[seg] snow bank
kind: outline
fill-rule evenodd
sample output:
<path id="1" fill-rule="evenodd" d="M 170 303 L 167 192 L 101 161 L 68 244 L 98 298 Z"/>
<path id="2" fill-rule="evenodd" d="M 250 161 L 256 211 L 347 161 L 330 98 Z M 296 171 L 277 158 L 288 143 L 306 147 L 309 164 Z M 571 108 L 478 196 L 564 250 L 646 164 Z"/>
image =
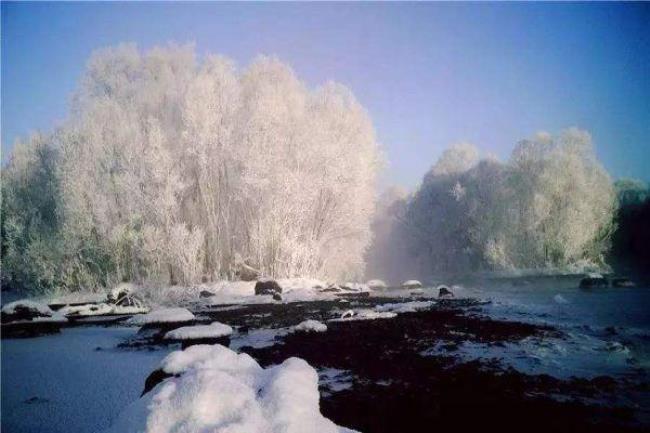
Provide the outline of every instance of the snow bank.
<path id="1" fill-rule="evenodd" d="M 143 315 L 135 316 L 129 319 L 126 323 L 136 325 L 141 325 L 157 323 L 184 322 L 195 320 L 195 316 L 188 310 L 184 308 L 162 308 Z"/>
<path id="2" fill-rule="evenodd" d="M 375 306 L 375 310 L 379 312 L 387 312 L 402 313 L 415 312 L 428 309 L 436 303 L 433 301 L 411 301 L 413 302 L 395 303 L 389 303 Z"/>
<path id="3" fill-rule="evenodd" d="M 187 340 L 209 338 L 217 338 L 231 335 L 233 332 L 233 328 L 225 324 L 218 322 L 214 322 L 208 325 L 202 325 L 182 327 L 168 332 L 165 334 L 164 339 L 181 340 Z"/>
<path id="4" fill-rule="evenodd" d="M 341 314 L 341 317 L 328 320 L 334 322 L 362 320 L 387 319 L 396 317 L 398 315 L 394 312 L 379 312 L 374 310 L 368 309 L 360 309 L 356 310 L 348 310 Z"/>
<path id="5" fill-rule="evenodd" d="M 210 431 L 252 433 L 325 433 L 352 432 L 321 416 L 319 408 L 318 375 L 314 369 L 301 358 L 289 358 L 280 365 L 264 369 L 247 354 L 239 354 L 222 346 L 197 345 L 170 354 L 162 361 L 162 368 L 166 373 L 182 376 L 167 379 L 126 409 L 109 431 L 114 433 L 133 432 L 160 433 L 183 432 L 206 432 Z"/>
<path id="6" fill-rule="evenodd" d="M 327 326 L 319 321 L 309 319 L 311 320 L 306 320 L 295 326 L 291 329 L 295 332 L 323 332 L 327 331 Z"/>

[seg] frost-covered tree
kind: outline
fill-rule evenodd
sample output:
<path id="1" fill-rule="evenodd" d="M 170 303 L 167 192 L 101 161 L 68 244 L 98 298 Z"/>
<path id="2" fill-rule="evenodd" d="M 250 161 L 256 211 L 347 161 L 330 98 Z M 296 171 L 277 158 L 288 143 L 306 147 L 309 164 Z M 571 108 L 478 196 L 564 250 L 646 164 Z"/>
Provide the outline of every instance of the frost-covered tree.
<path id="1" fill-rule="evenodd" d="M 42 134 L 35 134 L 25 141 L 19 140 L 15 143 L 11 157 L 2 171 L 2 214 L 1 218 L 2 238 L 2 284 L 7 287 L 22 288 L 33 291 L 51 288 L 60 283 L 60 275 L 63 250 L 59 233 L 61 219 L 59 206 L 60 194 L 56 172 L 57 150 L 52 142 L 52 138 Z"/>
<path id="2" fill-rule="evenodd" d="M 271 276 L 309 275 L 334 279 L 358 276 L 363 272 L 363 256 L 371 238 L 370 221 L 374 209 L 376 173 L 380 162 L 379 149 L 369 117 L 348 89 L 332 82 L 310 90 L 287 65 L 274 58 L 261 57 L 241 71 L 228 59 L 212 55 L 198 61 L 191 46 L 170 46 L 143 53 L 130 44 L 94 52 L 75 94 L 70 116 L 56 135 L 57 161 L 53 169 L 61 195 L 55 199 L 61 217 L 57 234 L 71 266 L 66 279 L 71 287 L 107 286 L 123 280 L 164 284 L 191 284 L 206 279 L 234 277 L 239 259 Z"/>
<path id="3" fill-rule="evenodd" d="M 521 141 L 515 148 L 509 161 L 505 164 L 488 157 L 479 162 L 477 149 L 465 144 L 448 149 L 425 177 L 420 187 L 408 204 L 404 227 L 413 233 L 414 244 L 412 248 L 414 256 L 425 264 L 422 273 L 468 271 L 466 270 L 562 267 L 584 260 L 603 265 L 603 255 L 608 249 L 613 227 L 613 215 L 617 205 L 611 180 L 595 157 L 590 136 L 587 132 L 571 128 L 554 137 L 548 134 L 538 134 L 531 139 Z"/>

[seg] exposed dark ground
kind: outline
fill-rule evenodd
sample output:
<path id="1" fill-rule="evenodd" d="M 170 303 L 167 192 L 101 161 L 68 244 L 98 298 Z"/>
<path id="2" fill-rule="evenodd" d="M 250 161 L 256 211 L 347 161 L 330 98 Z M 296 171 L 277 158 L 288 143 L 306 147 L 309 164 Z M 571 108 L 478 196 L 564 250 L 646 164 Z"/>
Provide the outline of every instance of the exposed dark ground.
<path id="1" fill-rule="evenodd" d="M 297 333 L 279 337 L 280 343 L 264 348 L 241 348 L 264 366 L 276 364 L 291 356 L 301 357 L 317 369 L 330 368 L 349 371 L 353 386 L 335 393 L 322 388 L 321 408 L 324 415 L 339 424 L 365 432 L 415 432 L 445 429 L 460 431 L 593 431 L 597 432 L 648 431 L 635 418 L 635 408 L 620 405 L 614 398 L 621 392 L 630 392 L 630 386 L 609 378 L 559 380 L 547 375 L 533 376 L 479 361 L 461 363 L 454 357 L 455 345 L 466 340 L 497 345 L 506 342 L 515 342 L 530 336 L 560 336 L 559 331 L 549 327 L 514 322 L 496 321 L 480 315 L 473 301 L 444 301 L 428 311 L 401 314 L 392 319 L 329 322 L 325 333 Z M 351 307 L 371 307 L 388 299 L 371 298 L 350 303 L 316 302 L 282 305 L 256 305 L 233 310 L 203 313 L 211 319 L 246 328 L 292 326 L 307 318 L 325 321 L 335 313 Z M 444 340 L 447 355 L 425 356 L 421 352 Z M 649 392 L 647 385 L 633 385 L 633 392 Z"/>

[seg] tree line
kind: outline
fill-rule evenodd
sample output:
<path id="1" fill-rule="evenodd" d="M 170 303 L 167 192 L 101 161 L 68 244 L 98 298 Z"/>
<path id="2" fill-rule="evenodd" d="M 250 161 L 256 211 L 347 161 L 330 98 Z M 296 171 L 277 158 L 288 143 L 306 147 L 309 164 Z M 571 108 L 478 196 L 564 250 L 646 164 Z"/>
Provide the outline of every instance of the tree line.
<path id="1" fill-rule="evenodd" d="M 392 187 L 377 199 L 376 180 L 383 158 L 368 114 L 346 87 L 331 82 L 310 90 L 289 67 L 273 57 L 260 57 L 241 70 L 228 58 L 210 55 L 198 59 L 192 47 L 173 45 L 142 52 L 130 44 L 95 51 L 71 100 L 70 115 L 58 129 L 17 141 L 2 174 L 2 286 L 37 291 L 95 289 L 126 281 L 160 286 L 235 278 L 243 263 L 273 277 L 309 276 L 334 281 L 376 276 L 397 282 L 401 279 L 463 272 L 528 269 L 564 269 L 577 265 L 604 266 L 612 257 L 642 247 L 635 235 L 644 224 L 648 200 L 647 187 L 629 180 L 615 184 L 595 156 L 589 133 L 572 127 L 554 136 L 544 132 L 518 143 L 505 163 L 485 154 L 466 142 L 447 148 L 412 193 Z"/>

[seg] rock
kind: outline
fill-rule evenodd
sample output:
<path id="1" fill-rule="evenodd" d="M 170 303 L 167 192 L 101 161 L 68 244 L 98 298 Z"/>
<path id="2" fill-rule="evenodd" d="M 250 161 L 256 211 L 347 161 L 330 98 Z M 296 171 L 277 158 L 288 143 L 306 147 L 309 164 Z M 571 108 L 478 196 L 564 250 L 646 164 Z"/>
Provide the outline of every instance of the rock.
<path id="1" fill-rule="evenodd" d="M 255 288 L 255 295 L 278 295 L 282 293 L 282 289 L 280 285 L 274 280 L 270 279 L 261 279 L 256 282 Z"/>
<path id="2" fill-rule="evenodd" d="M 454 295 L 451 291 L 447 286 L 442 285 L 438 287 L 438 298 L 454 298 Z"/>
<path id="3" fill-rule="evenodd" d="M 66 321 L 60 314 L 53 312 L 47 305 L 24 299 L 25 300 L 14 301 L 3 306 L 0 315 L 0 320 L 3 324 L 6 323 L 21 321 L 36 321 L 40 320 L 45 321 L 60 319 L 62 321 Z"/>
<path id="4" fill-rule="evenodd" d="M 612 281 L 612 287 L 623 288 L 636 287 L 636 284 L 632 281 L 627 278 L 614 278 Z"/>
<path id="5" fill-rule="evenodd" d="M 603 288 L 607 288 L 609 284 L 607 278 L 606 278 L 599 274 L 591 274 L 586 277 L 582 278 L 580 281 L 579 287 L 582 289 Z"/>
<path id="6" fill-rule="evenodd" d="M 324 293 L 329 293 L 333 292 L 334 293 L 339 292 L 342 290 L 336 285 L 331 285 L 326 288 L 319 290 L 319 292 Z"/>
<path id="7" fill-rule="evenodd" d="M 202 290 L 199 295 L 201 299 L 202 298 L 208 298 L 214 296 L 215 294 L 211 292 L 206 290 Z"/>
<path id="8" fill-rule="evenodd" d="M 402 288 L 407 289 L 413 289 L 422 288 L 422 284 L 420 281 L 416 280 L 408 280 L 404 282 L 403 282 L 401 286 Z"/>
<path id="9" fill-rule="evenodd" d="M 158 384 L 169 377 L 173 377 L 174 375 L 166 372 L 160 368 L 155 370 L 146 378 L 144 388 L 141 394 L 141 397 L 154 388 Z"/>

